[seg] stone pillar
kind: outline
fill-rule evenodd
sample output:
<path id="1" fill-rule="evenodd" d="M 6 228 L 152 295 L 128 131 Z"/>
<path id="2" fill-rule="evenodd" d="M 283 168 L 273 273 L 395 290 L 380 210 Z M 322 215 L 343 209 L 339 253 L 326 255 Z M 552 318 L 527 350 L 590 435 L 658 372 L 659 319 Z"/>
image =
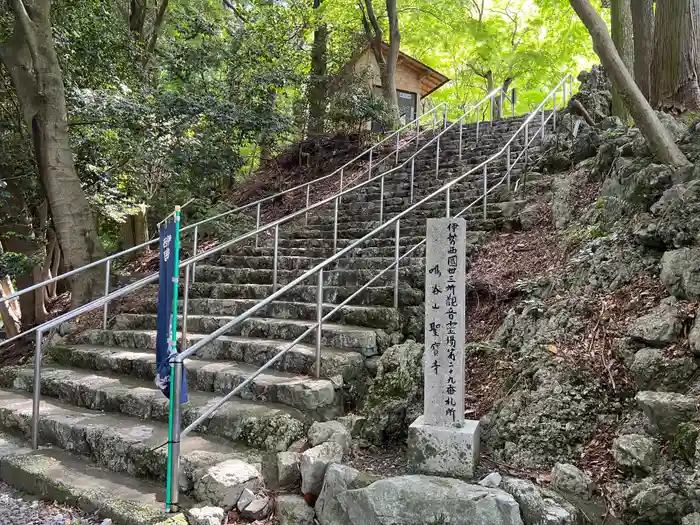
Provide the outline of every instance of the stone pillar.
<path id="1" fill-rule="evenodd" d="M 472 478 L 478 457 L 480 428 L 478 421 L 465 420 L 464 388 L 465 380 L 464 355 L 466 324 L 466 224 L 464 219 L 447 219 L 427 219 L 427 230 L 425 297 L 424 414 L 413 423 L 409 430 L 408 447 L 409 467 L 413 472 L 463 478 Z"/>

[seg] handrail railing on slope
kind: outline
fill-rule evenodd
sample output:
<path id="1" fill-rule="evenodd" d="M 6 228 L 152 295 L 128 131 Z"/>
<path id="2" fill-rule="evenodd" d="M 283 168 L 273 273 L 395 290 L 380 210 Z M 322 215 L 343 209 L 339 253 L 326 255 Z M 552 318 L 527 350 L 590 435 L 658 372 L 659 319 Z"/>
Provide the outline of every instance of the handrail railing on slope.
<path id="1" fill-rule="evenodd" d="M 440 112 L 440 127 L 446 127 L 447 103 L 441 103 L 430 110 L 396 130 L 331 173 L 272 195 L 218 214 L 182 228 L 181 233 L 192 231 L 193 236 L 192 243 L 194 256 L 198 254 L 199 231 L 200 227 L 233 214 L 241 213 L 252 208 L 256 208 L 256 229 L 260 227 L 262 205 L 289 194 L 302 189 L 306 189 L 306 206 L 309 207 L 310 191 L 312 186 L 338 175 L 340 192 L 344 185 L 344 173 L 356 162 L 368 157 L 369 161 L 368 172 L 371 178 L 372 170 L 394 155 L 398 162 L 399 153 L 402 149 L 400 140 L 402 132 L 415 128 L 415 135 L 416 145 L 423 134 L 438 125 L 438 116 Z M 144 249 L 158 243 L 160 238 L 156 238 L 53 277 L 7 295 L 0 298 L 0 304 L 14 300 L 27 293 L 33 292 L 60 281 L 104 265 L 105 271 L 104 287 L 105 296 L 109 294 L 111 271 L 115 260 Z M 395 137 L 395 150 L 377 161 L 374 157 L 374 152 Z M 109 309 L 109 303 L 105 303 L 103 310 L 103 328 L 107 325 Z M 432 115 L 433 127 L 427 125 L 421 129 L 421 120 Z M 29 329 L 12 338 L 14 340 L 24 337 L 34 330 Z"/>

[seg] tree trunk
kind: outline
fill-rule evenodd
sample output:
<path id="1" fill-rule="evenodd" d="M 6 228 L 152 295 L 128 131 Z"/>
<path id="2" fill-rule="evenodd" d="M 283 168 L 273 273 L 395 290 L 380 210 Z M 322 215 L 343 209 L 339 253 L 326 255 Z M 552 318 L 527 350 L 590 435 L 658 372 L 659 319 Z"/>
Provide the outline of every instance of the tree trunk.
<path id="1" fill-rule="evenodd" d="M 605 23 L 592 6 L 588 0 L 570 0 L 571 5 L 587 28 L 592 38 L 596 52 L 600 58 L 605 70 L 611 77 L 613 83 L 622 98 L 640 130 L 648 142 L 651 150 L 658 160 L 663 163 L 678 166 L 686 166 L 691 164 L 676 145 L 668 132 L 661 123 L 656 114 L 644 97 L 616 50 Z"/>
<path id="2" fill-rule="evenodd" d="M 502 86 L 503 94 L 504 95 L 496 97 L 494 101 L 495 106 L 494 119 L 499 120 L 505 117 L 503 115 L 504 110 L 503 106 L 505 98 L 508 94 L 508 92 L 514 80 L 511 76 L 503 80 Z"/>
<path id="3" fill-rule="evenodd" d="M 264 166 L 272 157 L 274 144 L 274 133 L 269 132 L 267 128 L 264 128 L 260 135 L 259 145 L 260 151 L 259 163 L 260 167 Z M 274 88 L 269 88 L 267 91 L 267 106 L 265 109 L 271 119 L 274 114 L 275 106 L 276 105 L 277 93 Z"/>
<path id="4" fill-rule="evenodd" d="M 665 0 L 657 2 L 654 54 L 652 69 L 651 104 L 657 108 L 681 113 L 688 110 L 697 111 L 700 107 L 700 86 L 699 82 L 700 60 L 700 0 Z"/>
<path id="5" fill-rule="evenodd" d="M 126 250 L 145 243 L 149 240 L 148 223 L 147 224 L 146 204 L 140 206 L 137 212 L 128 216 L 121 229 L 123 241 L 122 248 Z M 140 251 L 130 254 L 134 259 Z"/>
<path id="6" fill-rule="evenodd" d="M 2 318 L 6 337 L 11 338 L 19 334 L 21 330 L 21 310 L 17 299 L 0 303 L 0 317 Z M 0 275 L 0 297 L 6 297 L 15 292 L 9 275 Z M 0 257 L 4 254 L 2 245 L 0 242 Z"/>
<path id="7" fill-rule="evenodd" d="M 630 4 L 631 0 L 611 0 L 611 7 L 612 39 L 619 55 L 630 74 L 634 71 L 634 47 L 633 29 L 631 8 Z M 621 97 L 615 88 L 613 90 L 612 109 L 613 115 L 618 116 L 626 125 L 629 121 L 629 114 Z"/>
<path id="8" fill-rule="evenodd" d="M 50 0 L 25 0 L 27 9 L 21 0 L 11 0 L 15 18 L 14 31 L 10 42 L 0 50 L 0 57 L 9 72 L 23 112 L 25 123 L 31 131 L 40 180 L 48 201 L 54 226 L 68 270 L 82 266 L 103 255 L 90 208 L 76 172 L 69 140 L 65 96 L 62 75 L 54 45 L 50 17 Z M 71 285 L 73 305 L 82 304 L 91 298 L 94 281 L 90 271 L 77 277 Z"/>
<path id="9" fill-rule="evenodd" d="M 653 57 L 654 41 L 654 28 L 655 22 L 654 17 L 653 0 L 633 0 L 631 7 L 631 11 L 633 27 L 634 53 L 634 74 L 635 80 L 640 90 L 648 100 L 650 99 L 651 87 L 650 75 Z"/>
<path id="10" fill-rule="evenodd" d="M 323 134 L 325 127 L 325 119 L 327 96 L 327 55 L 328 25 L 317 20 L 311 54 L 311 69 L 309 95 L 309 136 Z M 313 9 L 317 11 L 324 0 L 314 0 Z"/>

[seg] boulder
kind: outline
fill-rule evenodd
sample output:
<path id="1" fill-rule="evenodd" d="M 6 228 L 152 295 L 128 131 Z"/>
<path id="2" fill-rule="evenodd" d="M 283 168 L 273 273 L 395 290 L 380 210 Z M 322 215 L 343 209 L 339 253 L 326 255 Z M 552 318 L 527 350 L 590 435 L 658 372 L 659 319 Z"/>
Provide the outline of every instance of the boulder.
<path id="1" fill-rule="evenodd" d="M 679 425 L 683 423 L 693 421 L 697 415 L 696 399 L 690 396 L 674 393 L 646 391 L 642 391 L 637 394 L 635 398 L 638 405 L 643 411 L 656 431 L 666 438 L 671 439 L 673 438 Z"/>
<path id="2" fill-rule="evenodd" d="M 561 230 L 567 227 L 572 218 L 573 206 L 581 178 L 585 177 L 583 170 L 579 170 L 567 176 L 555 178 L 553 182 L 551 212 L 556 228 Z"/>
<path id="3" fill-rule="evenodd" d="M 240 511 L 241 517 L 247 520 L 254 521 L 266 519 L 270 514 L 272 510 L 272 501 L 268 496 L 262 495 L 257 495 L 244 509 Z"/>
<path id="4" fill-rule="evenodd" d="M 683 517 L 682 521 L 682 525 L 700 525 L 700 513 L 695 512 L 695 513 L 687 515 L 688 516 Z"/>
<path id="5" fill-rule="evenodd" d="M 278 495 L 275 502 L 276 508 L 275 515 L 279 522 L 279 525 L 314 525 L 314 509 L 307 504 L 303 497 L 296 495 L 285 495 Z"/>
<path id="6" fill-rule="evenodd" d="M 287 451 L 292 452 L 301 453 L 309 449 L 310 447 L 309 443 L 307 438 L 302 438 L 292 443 L 288 448 Z"/>
<path id="7" fill-rule="evenodd" d="M 672 358 L 666 357 L 661 349 L 653 348 L 643 348 L 636 353 L 630 369 L 638 389 L 677 392 L 687 391 L 688 382 L 697 371 L 697 366 L 693 358 L 689 357 Z"/>
<path id="8" fill-rule="evenodd" d="M 683 516 L 687 514 L 687 500 L 675 491 L 667 483 L 656 483 L 643 487 L 631 500 L 628 505 L 628 511 L 631 516 L 638 516 L 638 519 L 633 519 L 632 523 L 642 525 L 677 525 Z"/>
<path id="9" fill-rule="evenodd" d="M 696 319 L 691 330 L 688 335 L 688 340 L 690 349 L 696 357 L 700 357 L 700 315 L 696 314 Z"/>
<path id="10" fill-rule="evenodd" d="M 502 488 L 508 493 L 512 495 L 519 505 L 525 525 L 582 525 L 583 517 L 579 510 L 569 503 L 562 497 L 553 491 L 539 487 L 529 481 L 516 478 L 503 478 Z"/>
<path id="11" fill-rule="evenodd" d="M 221 525 L 224 518 L 224 509 L 217 507 L 202 507 L 200 508 L 193 508 L 188 511 L 188 521 L 190 525 Z"/>
<path id="12" fill-rule="evenodd" d="M 661 261 L 661 279 L 670 294 L 679 299 L 695 300 L 700 299 L 700 248 L 684 248 L 677 250 L 669 251 L 664 254 Z"/>
<path id="13" fill-rule="evenodd" d="M 281 452 L 277 454 L 277 463 L 278 483 L 281 488 L 289 488 L 297 485 L 301 479 L 300 466 L 301 454 L 296 452 Z"/>
<path id="14" fill-rule="evenodd" d="M 328 442 L 333 442 L 339 444 L 342 448 L 344 454 L 349 453 L 351 442 L 351 435 L 349 430 L 340 421 L 327 421 L 325 422 L 314 422 L 311 426 L 308 432 L 308 436 L 309 444 L 313 447 Z"/>
<path id="15" fill-rule="evenodd" d="M 350 414 L 337 418 L 337 421 L 343 424 L 353 438 L 359 437 L 361 433 L 367 418 L 362 416 L 359 416 L 355 414 Z"/>
<path id="16" fill-rule="evenodd" d="M 317 496 L 320 494 L 323 484 L 326 468 L 329 463 L 341 463 L 343 456 L 343 450 L 340 444 L 328 442 L 312 448 L 302 453 L 301 457 L 300 468 L 302 483 L 302 493 Z"/>
<path id="17" fill-rule="evenodd" d="M 498 488 L 502 481 L 502 476 L 497 472 L 492 472 L 482 479 L 478 484 L 484 487 L 489 488 Z"/>
<path id="18" fill-rule="evenodd" d="M 254 500 L 256 496 L 254 492 L 246 487 L 239 498 L 237 504 L 237 508 L 240 512 L 247 507 Z"/>
<path id="19" fill-rule="evenodd" d="M 658 462 L 659 454 L 659 447 L 654 441 L 644 436 L 636 434 L 622 435 L 613 441 L 613 456 L 617 464 L 624 470 L 639 473 L 651 473 Z"/>
<path id="20" fill-rule="evenodd" d="M 676 142 L 683 137 L 688 130 L 688 126 L 683 123 L 678 121 L 671 115 L 667 113 L 660 111 L 656 111 L 655 113 L 663 125 L 666 129 L 673 137 Z"/>
<path id="21" fill-rule="evenodd" d="M 453 479 L 413 475 L 380 480 L 362 489 L 346 490 L 338 495 L 337 499 L 347 516 L 346 525 L 393 525 L 397 523 L 426 524 L 448 523 L 452 525 L 522 525 L 518 505 L 512 496 L 499 489 L 490 489 Z"/>
<path id="22" fill-rule="evenodd" d="M 685 460 L 691 465 L 695 464 L 698 437 L 700 433 L 700 427 L 695 423 L 682 423 L 678 428 L 675 436 L 671 444 L 673 453 L 675 457 Z"/>
<path id="23" fill-rule="evenodd" d="M 320 525 L 336 525 L 343 524 L 347 518 L 345 512 L 337 499 L 337 495 L 347 490 L 363 488 L 377 480 L 378 478 L 361 473 L 357 470 L 351 467 L 337 463 L 333 463 L 327 467 L 322 490 L 315 504 L 316 516 Z"/>
<path id="24" fill-rule="evenodd" d="M 261 472 L 256 467 L 240 459 L 230 459 L 207 468 L 195 474 L 194 494 L 198 501 L 204 503 L 222 507 L 226 510 L 233 508 L 237 503 L 244 489 L 248 488 L 254 492 L 261 488 L 263 484 Z"/>
<path id="25" fill-rule="evenodd" d="M 670 343 L 676 342 L 682 329 L 682 325 L 675 298 L 666 298 L 662 303 L 647 314 L 639 318 L 633 322 L 629 329 L 629 335 L 636 340 L 652 346 L 664 346 Z"/>
<path id="26" fill-rule="evenodd" d="M 573 465 L 564 463 L 557 463 L 552 470 L 552 486 L 558 491 L 579 496 L 585 499 L 590 499 L 593 493 L 594 485 L 591 477 Z"/>

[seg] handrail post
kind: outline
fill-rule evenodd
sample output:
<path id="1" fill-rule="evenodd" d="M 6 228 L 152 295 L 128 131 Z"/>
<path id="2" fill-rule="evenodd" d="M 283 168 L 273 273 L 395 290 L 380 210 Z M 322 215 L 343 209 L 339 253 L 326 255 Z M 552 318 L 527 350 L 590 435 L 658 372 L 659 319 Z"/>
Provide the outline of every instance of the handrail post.
<path id="1" fill-rule="evenodd" d="M 526 122 L 524 132 L 524 147 L 525 151 L 524 156 L 524 168 L 526 171 L 529 163 L 529 124 L 530 123 Z"/>
<path id="2" fill-rule="evenodd" d="M 338 231 L 338 226 L 339 204 L 339 198 L 335 198 L 334 217 L 334 222 L 333 245 L 333 254 L 335 255 L 337 249 Z"/>
<path id="3" fill-rule="evenodd" d="M 256 229 L 257 231 L 260 227 L 261 217 L 261 204 L 259 201 L 257 205 L 256 216 Z M 258 248 L 259 246 L 259 234 L 256 234 L 255 241 L 255 247 Z M 307 202 L 307 206 L 308 208 L 308 204 Z M 308 197 L 308 192 L 307 195 Z"/>
<path id="4" fill-rule="evenodd" d="M 385 178 L 383 174 L 380 179 L 380 202 L 379 219 L 380 225 L 383 224 L 383 216 L 384 194 L 384 186 Z"/>
<path id="5" fill-rule="evenodd" d="M 460 117 L 459 138 L 459 158 L 460 162 L 462 160 L 463 148 L 463 122 L 464 116 L 463 116 L 461 117 Z"/>
<path id="6" fill-rule="evenodd" d="M 439 135 L 437 139 L 436 152 L 436 167 L 435 171 L 436 179 L 437 179 L 439 174 L 440 158 L 440 137 Z"/>
<path id="7" fill-rule="evenodd" d="M 194 230 L 193 253 L 193 257 L 197 255 L 198 247 L 198 225 L 195 225 Z M 196 262 L 192 264 L 192 275 L 191 277 L 193 284 L 196 280 Z"/>
<path id="8" fill-rule="evenodd" d="M 371 147 L 369 153 L 369 173 L 368 180 L 372 178 L 373 160 L 373 153 L 374 147 Z"/>
<path id="9" fill-rule="evenodd" d="M 450 219 L 451 213 L 451 187 L 446 188 L 446 218 Z"/>
<path id="10" fill-rule="evenodd" d="M 110 280 L 111 259 L 107 259 L 105 269 L 105 280 L 104 287 L 105 297 L 109 296 L 110 289 L 109 278 Z M 103 309 L 103 330 L 107 330 L 108 316 L 109 306 L 109 302 L 105 302 Z"/>
<path id="11" fill-rule="evenodd" d="M 316 379 L 320 378 L 321 372 L 321 353 L 322 333 L 323 311 L 323 269 L 320 269 L 318 273 L 317 292 L 317 315 L 316 338 L 316 351 L 315 374 Z"/>
<path id="12" fill-rule="evenodd" d="M 37 330 L 36 335 L 34 372 L 33 385 L 32 427 L 32 447 L 34 450 L 38 449 L 39 443 L 39 430 L 40 408 L 41 380 L 42 341 L 42 330 Z"/>
<path id="13" fill-rule="evenodd" d="M 421 131 L 420 118 L 422 117 L 420 117 L 415 121 L 417 122 L 416 137 L 416 149 L 420 148 L 419 147 L 419 142 Z"/>
<path id="14" fill-rule="evenodd" d="M 395 161 L 395 165 L 397 165 L 399 161 L 399 155 L 400 137 L 400 133 L 401 132 L 397 131 L 396 142 Z"/>
<path id="15" fill-rule="evenodd" d="M 278 259 L 279 237 L 279 225 L 275 225 L 274 242 L 274 248 L 273 271 L 273 293 L 277 292 L 278 276 Z"/>
<path id="16" fill-rule="evenodd" d="M 500 110 L 498 115 L 497 116 L 500 121 L 503 117 L 504 99 L 504 93 L 502 89 L 499 93 L 499 106 Z"/>
<path id="17" fill-rule="evenodd" d="M 188 327 L 188 315 L 189 297 L 190 275 L 190 266 L 189 264 L 185 266 L 185 278 L 183 294 L 183 303 L 181 335 L 181 348 L 183 352 L 187 347 Z"/>
<path id="18" fill-rule="evenodd" d="M 553 95 L 553 132 L 556 133 L 556 119 L 557 103 L 556 90 Z"/>
<path id="19" fill-rule="evenodd" d="M 511 189 L 511 147 L 510 142 L 507 147 L 506 163 L 507 175 L 507 189 L 509 193 Z"/>
<path id="20" fill-rule="evenodd" d="M 400 259 L 400 219 L 395 222 L 395 257 L 394 280 L 394 308 L 398 308 L 399 299 Z"/>
<path id="21" fill-rule="evenodd" d="M 541 140 L 543 141 L 545 137 L 545 109 L 546 105 L 545 103 L 542 107 L 541 112 Z"/>
<path id="22" fill-rule="evenodd" d="M 484 190 L 483 199 L 483 217 L 485 221 L 487 218 L 487 189 L 488 184 L 487 177 L 487 165 L 484 165 L 483 172 L 483 192 Z"/>
<path id="23" fill-rule="evenodd" d="M 305 226 L 308 226 L 308 209 L 310 201 L 310 183 L 306 185 L 306 206 L 307 210 L 305 213 Z"/>
<path id="24" fill-rule="evenodd" d="M 415 165 L 415 157 L 413 157 L 411 163 L 410 187 L 410 202 L 412 205 L 414 198 L 414 187 Z"/>
<path id="25" fill-rule="evenodd" d="M 444 118 L 444 124 L 443 129 L 447 129 L 448 120 L 448 116 L 447 105 L 445 104 L 443 108 Z"/>
<path id="26" fill-rule="evenodd" d="M 169 467 L 170 473 L 170 509 L 165 509 L 171 512 L 177 512 L 179 500 L 179 478 L 180 456 L 181 416 L 181 394 L 183 370 L 182 363 L 179 359 L 175 359 L 171 366 L 172 366 L 171 388 L 172 392 L 171 401 L 172 405 L 171 410 L 171 421 L 172 439 L 170 445 Z"/>
<path id="27" fill-rule="evenodd" d="M 343 191 L 344 179 L 344 168 L 341 168 L 340 171 L 339 191 L 339 193 L 342 193 Z M 342 195 L 341 198 L 341 203 L 342 201 Z"/>

